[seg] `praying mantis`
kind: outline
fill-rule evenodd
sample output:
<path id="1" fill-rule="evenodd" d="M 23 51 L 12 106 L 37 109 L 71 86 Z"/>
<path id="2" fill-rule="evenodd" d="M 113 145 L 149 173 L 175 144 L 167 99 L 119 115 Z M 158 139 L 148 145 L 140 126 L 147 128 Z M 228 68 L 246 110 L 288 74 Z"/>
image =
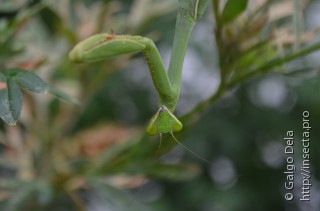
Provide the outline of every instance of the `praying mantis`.
<path id="1" fill-rule="evenodd" d="M 149 135 L 157 135 L 157 134 L 177 132 L 183 129 L 182 123 L 177 119 L 173 113 L 176 107 L 179 98 L 180 92 L 183 63 L 190 34 L 197 20 L 201 18 L 208 4 L 208 0 L 180 0 L 172 50 L 168 72 L 165 68 L 160 55 L 154 43 L 151 39 L 145 37 L 128 35 L 120 35 L 100 34 L 94 35 L 78 43 L 69 53 L 69 60 L 76 62 L 94 62 L 113 58 L 120 55 L 137 53 L 139 52 L 143 53 L 149 68 L 152 80 L 158 94 L 159 104 L 159 108 L 150 121 L 146 130 Z"/>

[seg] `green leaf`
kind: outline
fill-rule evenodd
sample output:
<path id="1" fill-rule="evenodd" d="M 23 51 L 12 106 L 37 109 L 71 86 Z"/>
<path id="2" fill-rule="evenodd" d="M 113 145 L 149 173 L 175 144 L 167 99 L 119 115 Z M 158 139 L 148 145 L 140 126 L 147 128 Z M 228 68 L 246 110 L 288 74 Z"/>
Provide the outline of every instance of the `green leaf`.
<path id="1" fill-rule="evenodd" d="M 201 171 L 200 172 L 200 168 L 195 165 L 183 163 L 179 164 L 164 164 L 156 163 L 158 164 L 154 164 L 148 168 L 147 172 L 146 172 L 148 176 L 155 178 L 159 178 L 168 180 L 173 181 L 180 181 L 189 180 L 199 175 Z"/>
<path id="2" fill-rule="evenodd" d="M 14 79 L 22 87 L 27 90 L 32 92 L 41 93 L 46 93 L 48 92 L 65 101 L 76 104 L 80 104 L 78 100 L 77 100 L 57 89 L 49 85 L 38 76 L 34 73 L 26 70 L 18 69 L 9 69 L 4 71 L 7 77 Z"/>
<path id="3" fill-rule="evenodd" d="M 32 92 L 43 93 L 49 92 L 62 99 L 75 104 L 80 104 L 77 100 L 58 90 L 48 85 L 39 77 L 34 73 L 29 71 L 18 69 L 7 69 L 0 73 L 0 116 L 6 124 L 11 125 L 15 125 L 21 113 L 22 105 L 22 94 L 19 85 L 27 90 Z"/>
<path id="4" fill-rule="evenodd" d="M 15 125 L 20 115 L 22 107 L 22 95 L 18 85 L 16 83 L 12 78 L 8 78 L 0 72 L 0 116 L 4 121 L 7 124 L 11 125 Z"/>
<path id="5" fill-rule="evenodd" d="M 123 211 L 121 210 L 140 211 L 150 210 L 150 207 L 146 207 L 145 205 L 141 204 L 137 201 L 134 201 L 134 200 L 133 196 L 128 194 L 129 193 L 123 190 L 117 189 L 105 183 L 100 178 L 92 177 L 91 177 L 86 179 L 87 183 L 92 187 L 92 193 L 94 193 L 97 199 L 100 199 L 104 206 L 110 208 L 107 210 Z"/>
<path id="6" fill-rule="evenodd" d="M 307 47 L 297 52 L 289 53 L 287 55 L 275 57 L 256 68 L 239 77 L 235 77 L 234 79 L 229 82 L 229 87 L 233 86 L 238 83 L 252 77 L 269 72 L 270 71 L 274 68 L 285 64 L 296 59 L 298 59 L 311 53 L 320 50 L 320 42 L 315 44 Z"/>
<path id="7" fill-rule="evenodd" d="M 0 71 L 0 117 L 3 118 L 8 112 L 8 105 L 7 100 L 8 102 L 7 85 L 7 79 L 5 75 L 3 75 Z"/>
<path id="8" fill-rule="evenodd" d="M 17 121 L 20 115 L 22 107 L 22 95 L 19 87 L 15 81 L 12 79 L 10 78 L 7 80 L 8 90 L 9 104 L 11 113 L 14 120 Z"/>
<path id="9" fill-rule="evenodd" d="M 44 93 L 48 92 L 49 88 L 49 86 L 38 76 L 34 73 L 29 71 L 23 70 L 15 69 L 16 73 L 15 78 L 18 83 L 24 88 L 32 92 L 43 93 Z"/>
<path id="10" fill-rule="evenodd" d="M 11 190 L 19 188 L 21 185 L 21 181 L 16 179 L 8 178 L 0 178 L 0 188 L 3 190 Z"/>
<path id="11" fill-rule="evenodd" d="M 28 208 L 26 208 L 30 202 L 32 198 L 34 198 L 37 188 L 37 183 L 33 182 L 28 182 L 20 184 L 20 187 L 15 190 L 11 195 L 10 197 L 6 202 L 4 206 L 5 207 L 0 207 L 1 210 L 11 211 L 28 210 Z"/>
<path id="12" fill-rule="evenodd" d="M 45 205 L 49 203 L 52 200 L 53 196 L 53 192 L 51 184 L 50 185 L 49 180 L 40 179 L 40 181 L 38 178 L 37 183 L 37 191 L 36 195 L 38 203 L 41 205 Z"/>
<path id="13" fill-rule="evenodd" d="M 227 23 L 232 21 L 238 17 L 246 8 L 247 6 L 248 0 L 228 0 L 223 10 L 222 15 L 222 19 L 223 23 Z"/>
<path id="14" fill-rule="evenodd" d="M 52 189 L 50 185 L 47 181 L 41 179 L 36 181 L 21 181 L 21 180 L 1 178 L 0 181 L 0 185 L 1 189 L 11 191 L 10 197 L 6 200 L 4 204 L 0 205 L 0 210 L 12 211 L 29 210 L 26 206 L 28 206 L 32 200 L 32 199 L 36 199 L 40 205 L 45 205 L 49 203 L 52 199 Z"/>
<path id="15" fill-rule="evenodd" d="M 76 99 L 61 91 L 54 87 L 50 86 L 49 87 L 48 92 L 63 100 L 68 101 L 66 102 L 72 103 L 78 105 L 82 104 Z"/>
<path id="16" fill-rule="evenodd" d="M 179 1 L 180 7 L 180 11 L 183 12 L 187 12 L 185 13 L 193 19 L 193 21 L 196 21 L 200 19 L 204 13 L 207 7 L 209 1 L 207 0 L 189 0 L 185 1 Z"/>
<path id="17" fill-rule="evenodd" d="M 91 172 L 100 173 L 104 173 L 102 172 L 107 169 L 104 168 L 107 166 L 109 167 L 111 165 L 111 161 L 117 157 L 118 156 L 120 156 L 125 153 L 129 150 L 142 139 L 141 138 L 139 135 L 138 137 L 129 138 L 131 139 L 129 141 L 125 141 L 122 143 L 117 144 L 111 147 L 107 150 L 101 153 L 97 157 L 91 165 Z"/>

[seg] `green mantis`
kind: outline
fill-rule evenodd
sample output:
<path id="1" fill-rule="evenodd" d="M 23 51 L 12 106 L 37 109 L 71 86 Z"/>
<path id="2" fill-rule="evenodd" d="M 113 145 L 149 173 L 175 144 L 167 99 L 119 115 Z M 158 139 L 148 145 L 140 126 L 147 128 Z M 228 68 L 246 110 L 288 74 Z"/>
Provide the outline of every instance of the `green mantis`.
<path id="1" fill-rule="evenodd" d="M 190 34 L 196 21 L 201 18 L 208 4 L 208 0 L 180 0 L 172 51 L 168 73 L 164 66 L 160 55 L 155 45 L 151 39 L 139 36 L 123 35 L 98 34 L 88 38 L 77 44 L 69 54 L 70 61 L 79 62 L 94 62 L 112 58 L 121 55 L 142 52 L 147 62 L 153 82 L 158 94 L 159 102 L 159 109 L 150 121 L 147 127 L 147 133 L 150 135 L 155 135 L 159 133 L 177 132 L 182 129 L 182 124 L 173 114 L 180 95 L 181 79 L 183 63 Z"/>

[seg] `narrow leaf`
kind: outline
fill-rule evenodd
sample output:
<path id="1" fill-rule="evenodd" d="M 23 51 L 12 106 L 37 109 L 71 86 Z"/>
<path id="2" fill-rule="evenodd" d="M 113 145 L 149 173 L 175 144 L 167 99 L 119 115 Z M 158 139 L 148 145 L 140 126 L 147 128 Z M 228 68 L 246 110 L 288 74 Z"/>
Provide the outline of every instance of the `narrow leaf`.
<path id="1" fill-rule="evenodd" d="M 105 210 L 113 210 L 117 211 L 124 210 L 137 211 L 141 211 L 150 210 L 150 207 L 146 207 L 146 205 L 141 204 L 137 201 L 134 201 L 132 195 L 129 195 L 126 191 L 118 189 L 104 183 L 101 179 L 93 177 L 94 178 L 87 178 L 86 180 L 90 186 L 91 186 L 93 191 L 90 192 L 94 194 L 95 198 L 100 199 L 103 204 L 105 208 Z"/>
<path id="2" fill-rule="evenodd" d="M 8 100 L 7 80 L 7 79 L 5 75 L 3 75 L 0 71 L 0 116 L 3 120 L 5 115 L 6 116 L 9 113 Z"/>
<path id="3" fill-rule="evenodd" d="M 47 84 L 38 76 L 34 73 L 29 71 L 16 69 L 15 71 L 17 72 L 15 76 L 16 81 L 24 88 L 32 92 L 43 93 L 44 93 L 48 92 L 49 88 Z"/>
<path id="4" fill-rule="evenodd" d="M 126 151 L 133 147 L 140 139 L 139 138 L 141 137 L 135 137 L 131 139 L 129 140 L 131 141 L 126 141 L 122 143 L 116 144 L 117 145 L 111 147 L 107 150 L 99 154 L 92 164 L 91 165 L 95 168 L 89 169 L 93 172 L 98 173 L 103 173 L 104 170 L 109 170 L 104 168 L 107 167 L 105 166 L 109 167 L 111 161 L 118 156 L 120 156 L 125 153 L 126 153 Z"/>
<path id="5" fill-rule="evenodd" d="M 246 8 L 247 6 L 248 0 L 228 0 L 223 10 L 222 15 L 222 21 L 225 23 L 227 23 L 232 21 L 238 17 Z"/>
<path id="6" fill-rule="evenodd" d="M 182 12 L 186 12 L 187 15 L 188 13 L 191 18 L 192 16 L 193 21 L 196 21 L 200 19 L 204 13 L 207 7 L 209 1 L 207 0 L 187 0 L 183 1 L 180 1 L 180 11 Z"/>
<path id="7" fill-rule="evenodd" d="M 22 105 L 22 95 L 19 87 L 15 81 L 13 79 L 9 78 L 8 77 L 7 83 L 8 87 L 8 91 L 9 105 L 10 111 L 12 115 L 13 120 L 16 122 L 18 119 L 21 113 Z"/>
<path id="8" fill-rule="evenodd" d="M 21 181 L 14 179 L 10 178 L 6 179 L 8 178 L 0 178 L 0 188 L 3 190 L 10 190 L 15 189 L 21 186 Z"/>
<path id="9" fill-rule="evenodd" d="M 151 177 L 164 179 L 172 181 L 180 181 L 189 180 L 199 175 L 200 173 L 200 168 L 195 165 L 183 163 L 179 164 L 162 164 L 158 163 L 151 166 L 147 169 L 146 175 L 151 176 Z"/>
<path id="10" fill-rule="evenodd" d="M 13 192 L 10 198 L 6 201 L 5 205 L 1 210 L 9 211 L 28 210 L 27 208 L 26 208 L 28 204 L 34 196 L 36 191 L 37 185 L 36 187 L 37 184 L 33 182 L 29 182 L 20 185 L 20 188 Z"/>
<path id="11" fill-rule="evenodd" d="M 1 73 L 0 74 L 0 116 L 4 121 L 7 124 L 11 125 L 15 125 L 20 115 L 22 106 L 22 95 L 18 86 L 11 78 L 7 78 L 6 76 Z"/>
<path id="12" fill-rule="evenodd" d="M 235 78 L 229 82 L 229 87 L 233 86 L 241 81 L 243 81 L 254 76 L 265 73 L 272 70 L 273 68 L 278 66 L 283 65 L 289 62 L 307 55 L 320 49 L 320 43 L 315 43 L 317 44 L 312 45 L 301 50 L 297 52 L 290 53 L 287 55 L 279 57 L 273 58 L 274 59 L 268 61 L 262 65 L 251 71 L 240 77 Z"/>
<path id="13" fill-rule="evenodd" d="M 24 88 L 32 92 L 42 93 L 46 93 L 49 92 L 59 98 L 68 102 L 80 105 L 80 102 L 63 92 L 51 86 L 50 86 L 38 76 L 32 72 L 24 70 L 16 69 L 14 69 L 15 73 L 14 77 L 17 82 Z"/>
<path id="14" fill-rule="evenodd" d="M 61 91 L 54 87 L 50 86 L 48 88 L 48 92 L 63 100 L 67 101 L 67 102 L 79 105 L 81 104 L 78 100 Z"/>

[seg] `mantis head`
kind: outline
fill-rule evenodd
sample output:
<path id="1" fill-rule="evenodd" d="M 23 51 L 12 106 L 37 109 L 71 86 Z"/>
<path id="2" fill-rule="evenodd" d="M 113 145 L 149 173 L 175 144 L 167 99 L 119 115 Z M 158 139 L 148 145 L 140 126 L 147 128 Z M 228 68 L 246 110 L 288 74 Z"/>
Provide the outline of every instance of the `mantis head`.
<path id="1" fill-rule="evenodd" d="M 182 130 L 182 124 L 171 112 L 168 108 L 162 105 L 158 110 L 156 114 L 153 116 L 148 125 L 147 129 L 147 133 L 150 135 L 155 135 L 160 133 L 177 132 L 181 130 Z"/>

